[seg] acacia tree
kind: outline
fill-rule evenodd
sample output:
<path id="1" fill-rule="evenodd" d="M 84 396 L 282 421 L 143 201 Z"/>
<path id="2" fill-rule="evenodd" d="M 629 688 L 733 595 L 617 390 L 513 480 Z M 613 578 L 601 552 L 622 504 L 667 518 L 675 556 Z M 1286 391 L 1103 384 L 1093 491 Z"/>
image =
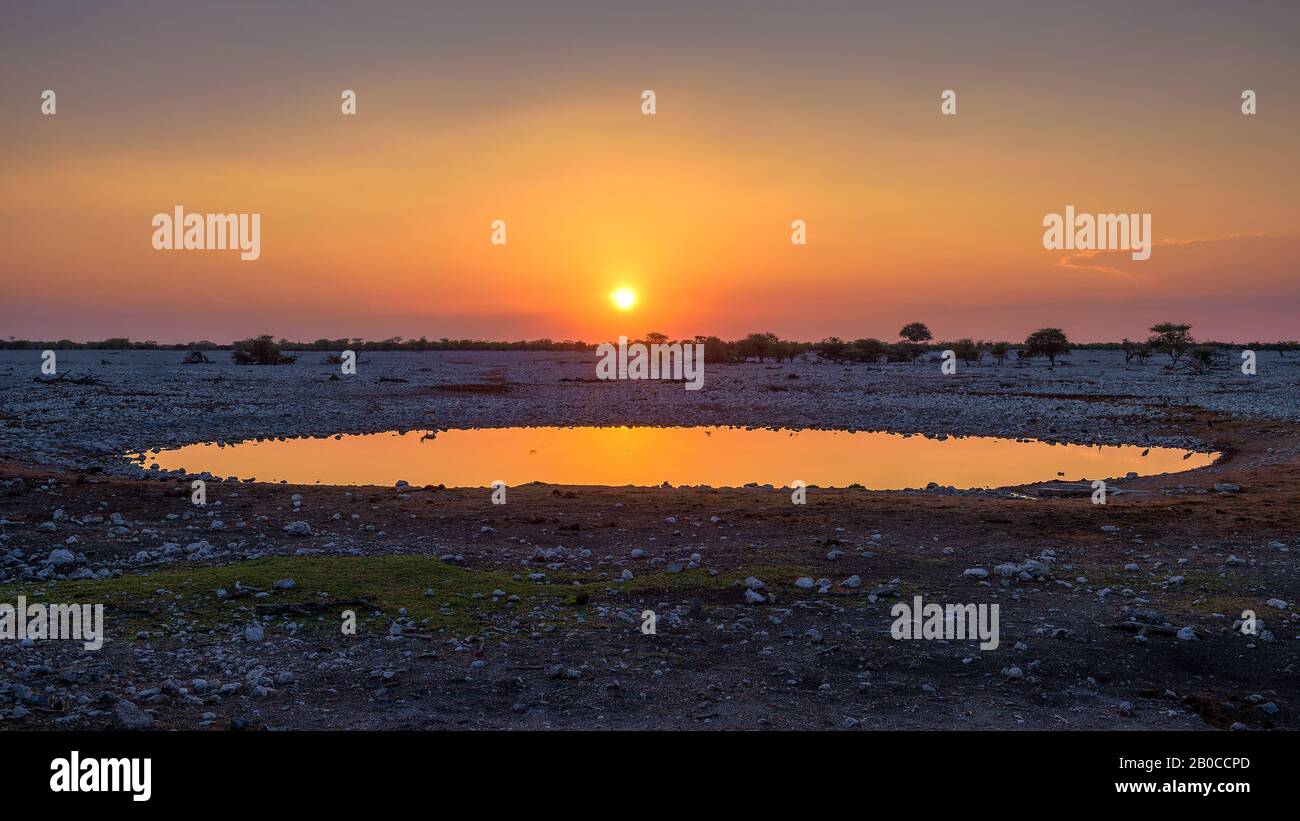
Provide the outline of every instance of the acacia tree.
<path id="1" fill-rule="evenodd" d="M 1187 350 L 1194 345 L 1194 340 L 1190 334 L 1191 324 L 1166 322 L 1152 326 L 1150 330 L 1153 334 L 1148 341 L 1148 345 L 1153 349 L 1167 354 L 1170 358 L 1169 368 L 1173 369 Z"/>
<path id="2" fill-rule="evenodd" d="M 899 336 L 910 342 L 917 344 L 928 341 L 933 339 L 932 333 L 924 323 L 918 322 L 913 322 L 904 326 L 899 332 Z"/>
<path id="3" fill-rule="evenodd" d="M 924 323 L 918 322 L 913 322 L 903 326 L 898 335 L 907 341 L 905 345 L 906 355 L 914 362 L 922 352 L 922 343 L 933 339 L 932 333 Z"/>
<path id="4" fill-rule="evenodd" d="M 1049 367 L 1054 368 L 1056 357 L 1070 355 L 1071 346 L 1066 334 L 1059 328 L 1042 328 L 1032 333 L 1027 337 L 1022 354 L 1022 358 L 1032 358 L 1038 356 L 1043 356 L 1049 359 Z"/>

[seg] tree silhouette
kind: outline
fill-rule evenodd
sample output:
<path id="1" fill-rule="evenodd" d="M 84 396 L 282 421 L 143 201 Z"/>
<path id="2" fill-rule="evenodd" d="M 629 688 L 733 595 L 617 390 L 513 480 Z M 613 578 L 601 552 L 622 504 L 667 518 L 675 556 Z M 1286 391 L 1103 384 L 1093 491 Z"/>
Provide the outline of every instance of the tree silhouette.
<path id="1" fill-rule="evenodd" d="M 1148 341 L 1151 348 L 1167 354 L 1170 358 L 1169 369 L 1174 368 L 1185 352 L 1194 344 L 1194 340 L 1190 334 L 1190 324 L 1166 322 L 1152 326 L 1150 330 L 1153 334 Z"/>
<path id="2" fill-rule="evenodd" d="M 1071 350 L 1070 344 L 1066 335 L 1060 328 L 1044 328 L 1031 333 L 1026 340 L 1022 354 L 1023 358 L 1032 358 L 1038 356 L 1043 356 L 1049 359 L 1049 367 L 1054 368 L 1056 358 L 1060 356 L 1069 355 Z"/>
<path id="3" fill-rule="evenodd" d="M 899 332 L 899 336 L 913 343 L 921 343 L 933 339 L 932 333 L 924 323 L 918 322 L 913 322 L 904 326 Z"/>

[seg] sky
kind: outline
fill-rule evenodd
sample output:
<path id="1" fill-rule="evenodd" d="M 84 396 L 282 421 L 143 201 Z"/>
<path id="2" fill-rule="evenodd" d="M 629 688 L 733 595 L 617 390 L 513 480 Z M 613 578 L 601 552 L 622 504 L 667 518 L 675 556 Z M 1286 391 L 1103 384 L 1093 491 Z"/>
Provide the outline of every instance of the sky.
<path id="1" fill-rule="evenodd" d="M 925 321 L 939 338 L 1021 339 L 1036 327 L 1058 326 L 1079 342 L 1141 338 L 1156 321 L 1190 321 L 1196 337 L 1245 342 L 1300 338 L 1300 154 L 1300 3 L 589 2 L 2 3 L 0 17 L 0 337 L 226 342 L 264 332 L 293 339 L 368 337 L 611 339 L 659 330 L 673 337 L 771 332 L 790 339 L 893 337 L 906 321 Z M 1079 212 L 1151 214 L 1153 245 L 1148 261 L 1121 251 L 1045 250 L 1043 218 L 1071 205 Z M 261 214 L 260 258 L 219 250 L 155 250 L 152 218 L 181 204 L 186 211 Z M 608 295 L 623 286 L 638 294 L 632 310 L 617 310 Z M 340 112 L 342 90 L 357 92 L 357 114 Z M 1241 114 L 1242 90 L 1257 93 L 1257 114 Z M 942 91 L 956 92 L 957 114 L 940 113 Z M 56 91 L 56 114 L 41 114 L 43 90 Z M 791 243 L 793 220 L 806 222 L 807 244 Z M 491 243 L 493 220 L 505 220 L 506 244 Z M 656 93 L 655 114 L 641 113 L 644 89 Z"/>

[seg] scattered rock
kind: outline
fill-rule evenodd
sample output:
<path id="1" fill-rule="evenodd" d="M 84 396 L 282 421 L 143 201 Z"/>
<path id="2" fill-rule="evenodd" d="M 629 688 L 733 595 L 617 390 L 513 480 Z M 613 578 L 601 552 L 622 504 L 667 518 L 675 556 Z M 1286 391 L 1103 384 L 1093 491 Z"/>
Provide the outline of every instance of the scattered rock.
<path id="1" fill-rule="evenodd" d="M 146 712 L 135 704 L 125 699 L 119 699 L 114 706 L 112 712 L 114 726 L 118 729 L 131 731 L 148 729 L 153 723 L 153 718 Z"/>

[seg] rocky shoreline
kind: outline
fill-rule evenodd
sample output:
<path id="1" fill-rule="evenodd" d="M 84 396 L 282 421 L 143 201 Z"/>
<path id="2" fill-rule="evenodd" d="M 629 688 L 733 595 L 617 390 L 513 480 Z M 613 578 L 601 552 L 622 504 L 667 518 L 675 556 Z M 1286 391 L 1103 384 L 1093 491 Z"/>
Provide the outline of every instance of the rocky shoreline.
<path id="1" fill-rule="evenodd" d="M 139 476 L 122 455 L 198 442 L 232 442 L 261 437 L 290 437 L 430 429 L 546 425 L 729 425 L 786 428 L 809 427 L 938 435 L 1023 437 L 1055 442 L 1162 445 L 1205 450 L 1210 446 L 1166 425 L 1170 409 L 1196 407 L 1239 418 L 1300 421 L 1300 402 L 1296 402 L 1300 358 L 1268 358 L 1253 378 L 1230 372 L 1204 376 L 1165 373 L 1157 363 L 1126 366 L 1120 353 L 1082 351 L 1053 370 L 1038 362 L 1023 366 L 982 364 L 945 377 L 934 363 L 844 366 L 802 362 L 706 366 L 705 389 L 691 392 L 671 382 L 602 382 L 594 380 L 595 354 L 464 352 L 366 354 L 355 375 L 335 379 L 339 368 L 310 352 L 289 366 L 237 366 L 218 355 L 210 365 L 183 365 L 180 352 L 58 351 L 61 373 L 90 376 L 100 384 L 39 384 L 39 351 L 0 351 L 0 458 L 70 468 L 95 468 L 110 475 Z"/>

